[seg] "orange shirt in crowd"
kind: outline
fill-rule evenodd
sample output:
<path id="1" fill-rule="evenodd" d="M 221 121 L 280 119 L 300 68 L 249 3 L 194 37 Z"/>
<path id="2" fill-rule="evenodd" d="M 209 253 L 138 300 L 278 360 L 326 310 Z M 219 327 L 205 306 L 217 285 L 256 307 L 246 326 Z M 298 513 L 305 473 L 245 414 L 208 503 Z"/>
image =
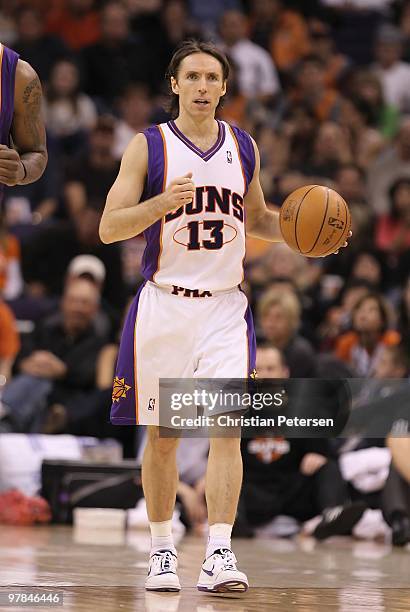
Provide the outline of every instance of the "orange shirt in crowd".
<path id="1" fill-rule="evenodd" d="M 353 349 L 359 345 L 359 337 L 357 333 L 353 331 L 351 331 L 344 334 L 337 340 L 335 352 L 337 357 L 346 363 L 350 363 Z M 393 330 L 387 330 L 380 339 L 380 344 L 386 346 L 392 346 L 400 343 L 401 337 L 397 331 Z"/>
<path id="2" fill-rule="evenodd" d="M 306 23 L 300 14 L 290 10 L 284 10 L 280 15 L 278 27 L 275 28 L 271 43 L 271 53 L 276 66 L 279 70 L 285 71 L 290 69 L 305 56 L 310 52 L 310 43 L 308 29 Z"/>
<path id="3" fill-rule="evenodd" d="M 4 302 L 0 301 L 0 359 L 10 358 L 14 360 L 20 348 L 19 336 L 16 327 L 14 316 L 11 310 Z"/>
<path id="4" fill-rule="evenodd" d="M 0 239 L 0 292 L 5 288 L 7 280 L 7 271 L 8 265 L 11 260 L 15 259 L 20 260 L 20 246 L 18 241 L 16 237 L 12 235 L 6 235 L 4 238 Z"/>
<path id="5" fill-rule="evenodd" d="M 95 43 L 99 40 L 101 35 L 100 28 L 100 14 L 96 11 L 91 11 L 83 15 L 78 17 L 74 15 L 62 5 L 51 12 L 47 20 L 47 31 L 60 36 L 69 47 L 74 50 L 78 50 L 84 47 Z"/>

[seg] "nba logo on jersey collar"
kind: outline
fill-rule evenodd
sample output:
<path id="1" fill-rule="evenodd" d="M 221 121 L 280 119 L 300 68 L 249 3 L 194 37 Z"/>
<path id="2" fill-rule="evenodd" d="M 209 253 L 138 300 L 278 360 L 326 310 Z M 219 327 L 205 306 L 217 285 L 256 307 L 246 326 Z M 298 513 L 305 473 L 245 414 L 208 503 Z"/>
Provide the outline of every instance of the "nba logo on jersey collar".
<path id="1" fill-rule="evenodd" d="M 230 164 L 232 164 L 232 155 L 231 151 L 228 150 L 227 153 L 227 162 Z"/>

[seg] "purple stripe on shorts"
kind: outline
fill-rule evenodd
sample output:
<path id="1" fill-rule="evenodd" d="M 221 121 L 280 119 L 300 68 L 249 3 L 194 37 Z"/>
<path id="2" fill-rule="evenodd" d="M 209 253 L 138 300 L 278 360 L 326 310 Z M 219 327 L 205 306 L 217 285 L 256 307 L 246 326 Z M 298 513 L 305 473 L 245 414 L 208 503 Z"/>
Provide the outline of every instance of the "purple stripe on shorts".
<path id="1" fill-rule="evenodd" d="M 256 163 L 254 147 L 251 139 L 247 132 L 235 126 L 231 126 L 237 140 L 246 182 L 246 188 L 245 193 L 247 192 L 250 183 L 253 177 Z"/>
<path id="2" fill-rule="evenodd" d="M 138 307 L 140 295 L 145 283 L 143 283 L 138 290 L 136 296 L 131 304 L 126 317 L 122 333 L 115 373 L 115 381 L 117 381 L 113 388 L 113 398 L 116 396 L 116 400 L 113 399 L 110 416 L 111 423 L 117 425 L 133 425 L 137 424 L 137 413 L 138 411 L 136 393 L 136 368 L 134 352 L 135 326 L 138 311 Z"/>
<path id="3" fill-rule="evenodd" d="M 166 162 L 165 157 L 164 144 L 160 130 L 156 125 L 143 131 L 148 143 L 148 171 L 146 184 L 141 199 L 143 201 L 153 197 L 163 192 L 165 167 Z M 142 262 L 142 276 L 147 280 L 152 280 L 153 276 L 157 270 L 160 250 L 160 241 L 162 220 L 158 220 L 145 230 L 144 234 L 147 243 L 144 252 Z"/>
<path id="4" fill-rule="evenodd" d="M 247 326 L 248 353 L 249 358 L 248 365 L 248 377 L 252 374 L 255 368 L 256 364 L 256 338 L 253 320 L 252 312 L 250 306 L 248 305 L 244 316 Z"/>

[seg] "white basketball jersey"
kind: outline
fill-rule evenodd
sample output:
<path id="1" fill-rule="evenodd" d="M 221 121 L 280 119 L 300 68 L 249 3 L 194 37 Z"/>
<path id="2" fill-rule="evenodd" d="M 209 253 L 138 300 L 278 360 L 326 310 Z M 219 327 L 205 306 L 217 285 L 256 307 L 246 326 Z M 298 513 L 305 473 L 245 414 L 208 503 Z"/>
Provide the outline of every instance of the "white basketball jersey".
<path id="1" fill-rule="evenodd" d="M 147 199 L 165 190 L 172 180 L 191 172 L 196 194 L 193 202 L 167 215 L 146 231 L 147 247 L 144 256 L 143 275 L 159 285 L 184 287 L 191 290 L 210 291 L 224 290 L 240 284 L 243 279 L 243 262 L 245 254 L 245 222 L 244 197 L 254 172 L 255 160 L 253 145 L 249 135 L 237 128 L 232 128 L 225 122 L 218 121 L 219 129 L 217 141 L 206 153 L 199 149 L 179 130 L 174 122 L 170 122 L 145 130 L 149 153 L 147 185 L 142 199 Z"/>

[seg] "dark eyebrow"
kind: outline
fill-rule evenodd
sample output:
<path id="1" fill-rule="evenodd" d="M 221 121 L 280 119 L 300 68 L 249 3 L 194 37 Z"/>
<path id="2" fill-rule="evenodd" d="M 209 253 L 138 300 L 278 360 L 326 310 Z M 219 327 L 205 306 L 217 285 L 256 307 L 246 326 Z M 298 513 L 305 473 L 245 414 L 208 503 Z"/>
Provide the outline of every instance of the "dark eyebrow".
<path id="1" fill-rule="evenodd" d="M 190 70 L 186 72 L 186 76 L 192 75 L 196 75 L 201 74 L 197 71 L 193 70 Z M 213 71 L 207 73 L 208 76 L 215 76 L 219 78 L 220 75 L 217 73 Z"/>

